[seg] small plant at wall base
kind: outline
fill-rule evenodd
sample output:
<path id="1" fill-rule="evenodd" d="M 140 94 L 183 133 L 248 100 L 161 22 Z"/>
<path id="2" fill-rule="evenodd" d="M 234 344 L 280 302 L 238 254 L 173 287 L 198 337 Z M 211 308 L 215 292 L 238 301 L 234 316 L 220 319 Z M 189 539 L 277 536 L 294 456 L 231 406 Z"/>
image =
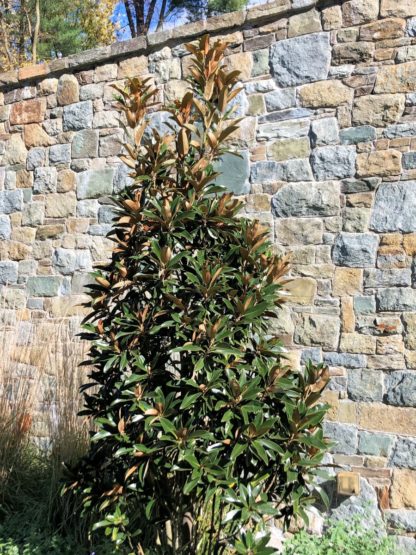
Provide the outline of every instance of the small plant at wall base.
<path id="1" fill-rule="evenodd" d="M 270 554 L 266 524 L 273 519 L 306 518 L 306 509 L 314 501 L 318 488 L 315 480 L 328 445 L 320 426 L 328 407 L 319 401 L 328 380 L 327 368 L 309 364 L 302 373 L 287 366 L 280 340 L 268 334 L 281 305 L 287 261 L 273 254 L 266 230 L 257 222 L 238 217 L 242 204 L 215 183 L 214 165 L 229 148 L 225 142 L 239 127 L 229 103 L 238 95 L 238 71 L 228 72 L 223 65 L 225 42 L 210 43 L 207 35 L 195 45 L 186 46 L 193 56 L 189 92 L 171 108 L 170 132 L 162 135 L 150 127 L 145 115 L 155 93 L 149 80 L 132 79 L 120 94 L 119 107 L 125 114 L 133 139 L 123 160 L 131 168 L 135 183 L 113 198 L 118 210 L 111 236 L 116 245 L 110 264 L 97 271 L 91 291 L 90 313 L 86 320 L 84 338 L 93 341 L 88 362 L 95 367 L 85 388 L 85 413 L 93 418 L 96 428 L 89 453 L 75 469 L 71 489 L 83 495 L 85 510 L 95 521 L 93 529 L 110 537 L 119 549 L 126 545 L 133 553 L 210 555 L 215 553 Z"/>

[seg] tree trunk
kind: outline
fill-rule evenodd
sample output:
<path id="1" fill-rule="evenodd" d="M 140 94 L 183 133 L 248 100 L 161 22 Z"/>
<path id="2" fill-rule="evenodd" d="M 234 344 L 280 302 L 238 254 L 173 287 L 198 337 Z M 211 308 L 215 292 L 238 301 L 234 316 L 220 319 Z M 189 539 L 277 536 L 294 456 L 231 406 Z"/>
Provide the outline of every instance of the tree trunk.
<path id="1" fill-rule="evenodd" d="M 32 61 L 35 65 L 37 62 L 37 47 L 39 38 L 40 22 L 40 0 L 36 0 L 35 9 L 35 24 L 33 33 L 32 46 Z"/>
<path id="2" fill-rule="evenodd" d="M 124 0 L 124 4 L 127 16 L 129 26 L 132 38 L 136 37 L 137 35 L 136 27 L 135 26 L 133 14 L 131 5 L 130 4 L 129 0 Z"/>

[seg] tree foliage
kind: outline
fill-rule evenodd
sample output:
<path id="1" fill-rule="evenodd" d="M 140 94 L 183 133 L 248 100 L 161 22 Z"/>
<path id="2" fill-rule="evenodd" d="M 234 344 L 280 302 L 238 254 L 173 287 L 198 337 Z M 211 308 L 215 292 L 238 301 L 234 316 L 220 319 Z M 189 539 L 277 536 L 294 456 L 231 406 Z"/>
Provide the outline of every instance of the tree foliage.
<path id="1" fill-rule="evenodd" d="M 5 71 L 25 64 L 67 55 L 102 44 L 108 44 L 114 41 L 115 27 L 111 20 L 116 0 L 38 0 L 0 0 L 0 71 Z"/>
<path id="2" fill-rule="evenodd" d="M 91 417 L 96 427 L 88 456 L 75 469 L 71 488 L 82 495 L 87 513 L 93 514 L 94 530 L 104 530 L 118 546 L 127 543 L 135 553 L 157 554 L 270 553 L 264 528 L 268 519 L 280 518 L 289 522 L 294 515 L 306 518 L 305 508 L 315 500 L 317 474 L 328 445 L 320 426 L 328 407 L 319 401 L 328 380 L 328 369 L 310 364 L 302 371 L 295 371 L 287 364 L 280 340 L 270 335 L 270 327 L 284 300 L 282 293 L 288 262 L 274 254 L 265 227 L 239 216 L 242 203 L 215 183 L 214 163 L 230 150 L 227 142 L 239 125 L 229 104 L 238 93 L 238 71 L 227 71 L 222 62 L 227 44 L 219 41 L 211 46 L 207 35 L 187 47 L 193 56 L 189 92 L 168 109 L 171 115 L 168 133 L 161 134 L 151 126 L 146 114 L 156 92 L 149 80 L 130 79 L 125 89 L 118 88 L 120 110 L 124 113 L 131 138 L 123 158 L 135 182 L 113 198 L 117 213 L 110 236 L 116 245 L 110 263 L 96 271 L 83 338 L 93 342 L 87 363 L 94 366 L 85 388 L 85 414 Z"/>

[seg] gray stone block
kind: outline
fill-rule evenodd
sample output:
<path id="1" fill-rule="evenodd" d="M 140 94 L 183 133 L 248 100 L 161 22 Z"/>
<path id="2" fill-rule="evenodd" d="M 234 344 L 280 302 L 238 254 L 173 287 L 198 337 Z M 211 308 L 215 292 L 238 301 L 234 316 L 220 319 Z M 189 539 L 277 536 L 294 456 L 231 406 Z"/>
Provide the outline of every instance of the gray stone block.
<path id="1" fill-rule="evenodd" d="M 412 273 L 410 269 L 388 269 L 384 270 L 376 269 L 368 269 L 363 271 L 364 288 L 398 287 L 402 287 L 411 286 L 412 280 Z"/>
<path id="2" fill-rule="evenodd" d="M 323 181 L 331 179 L 341 179 L 354 176 L 355 170 L 356 153 L 355 148 L 348 146 L 326 146 L 315 149 L 312 153 L 311 158 L 312 167 L 316 180 Z"/>
<path id="3" fill-rule="evenodd" d="M 337 367 L 342 366 L 348 368 L 365 368 L 367 365 L 367 359 L 365 355 L 344 353 L 332 352 L 327 352 L 323 354 L 323 360 L 326 365 Z"/>
<path id="4" fill-rule="evenodd" d="M 274 196 L 272 200 L 272 210 L 274 215 L 278 217 L 309 216 L 334 216 L 339 214 L 340 205 L 339 184 L 331 181 L 329 182 L 313 183 L 309 184 L 301 183 L 292 183 L 284 185 Z"/>
<path id="5" fill-rule="evenodd" d="M 311 126 L 311 130 L 310 134 L 311 138 L 311 143 L 314 148 L 316 147 L 337 144 L 339 141 L 339 135 L 338 122 L 336 118 L 330 117 L 332 118 L 324 118 L 312 121 Z"/>
<path id="6" fill-rule="evenodd" d="M 26 166 L 28 170 L 33 170 L 36 168 L 44 166 L 46 161 L 46 149 L 41 147 L 37 147 L 31 149 L 28 153 L 26 161 Z"/>
<path id="7" fill-rule="evenodd" d="M 380 433 L 360 431 L 358 438 L 358 451 L 360 454 L 384 457 L 389 457 L 395 440 L 394 436 Z"/>
<path id="8" fill-rule="evenodd" d="M 86 199 L 92 199 L 112 194 L 112 186 L 114 171 L 111 167 L 106 169 L 94 170 L 88 170 L 77 175 L 78 182 L 77 185 L 77 197 L 79 200 Z"/>
<path id="9" fill-rule="evenodd" d="M 63 131 L 76 131 L 91 128 L 93 121 L 93 106 L 91 100 L 87 100 L 69 105 L 64 107 L 63 112 Z"/>
<path id="10" fill-rule="evenodd" d="M 77 206 L 77 216 L 84 218 L 97 218 L 98 216 L 99 204 L 97 200 L 93 199 L 82 200 L 78 201 Z"/>
<path id="11" fill-rule="evenodd" d="M 75 134 L 72 143 L 72 158 L 78 159 L 87 158 L 93 158 L 97 157 L 98 153 L 98 131 L 93 130 L 89 129 L 85 129 Z"/>
<path id="12" fill-rule="evenodd" d="M 407 123 L 395 124 L 390 126 L 385 129 L 384 134 L 385 137 L 391 139 L 402 137 L 412 137 L 416 136 L 416 123 L 412 122 Z"/>
<path id="13" fill-rule="evenodd" d="M 394 510 L 386 510 L 384 513 L 387 523 L 390 527 L 411 532 L 416 532 L 416 510 L 400 509 L 396 509 Z"/>
<path id="14" fill-rule="evenodd" d="M 312 111 L 304 108 L 290 108 L 290 109 L 279 111 L 273 112 L 259 117 L 258 120 L 259 124 L 278 122 L 280 121 L 302 119 L 310 117 L 313 113 Z"/>
<path id="15" fill-rule="evenodd" d="M 92 266 L 92 261 L 90 251 L 85 249 L 86 250 L 76 249 L 76 250 L 61 248 L 57 248 L 54 252 L 52 260 L 52 264 L 57 271 L 63 275 L 71 275 L 76 271 L 91 270 Z"/>
<path id="16" fill-rule="evenodd" d="M 125 164 L 121 164 L 116 167 L 113 180 L 114 193 L 118 193 L 127 187 L 133 184 L 134 180 L 129 175 L 129 168 Z"/>
<path id="17" fill-rule="evenodd" d="M 416 310 L 416 289 L 408 288 L 388 288 L 377 291 L 377 298 L 379 309 L 380 311 L 393 312 L 412 311 Z"/>
<path id="18" fill-rule="evenodd" d="M 386 394 L 385 398 L 388 404 L 397 406 L 416 407 L 416 372 L 400 372 L 392 372 L 386 376 L 385 381 Z"/>
<path id="19" fill-rule="evenodd" d="M 411 151 L 413 152 L 405 152 L 403 155 L 402 160 L 402 164 L 404 169 L 415 169 L 416 167 L 416 151 Z"/>
<path id="20" fill-rule="evenodd" d="M 271 72 L 278 85 L 282 87 L 296 86 L 302 84 L 327 79 L 331 58 L 331 54 L 330 37 L 329 33 L 315 33 L 280 41 L 272 45 L 270 49 L 270 60 Z"/>
<path id="21" fill-rule="evenodd" d="M 349 425 L 330 422 L 324 422 L 323 431 L 324 429 L 324 435 L 336 443 L 331 452 L 349 455 L 357 453 L 358 437 L 357 428 Z"/>
<path id="22" fill-rule="evenodd" d="M 294 87 L 289 89 L 279 89 L 271 91 L 264 95 L 267 110 L 271 112 L 278 110 L 284 110 L 295 106 L 296 102 L 296 96 Z"/>
<path id="23" fill-rule="evenodd" d="M 341 130 L 340 135 L 340 139 L 342 144 L 350 145 L 354 145 L 359 143 L 372 141 L 376 139 L 376 131 L 374 127 L 368 126 L 361 126 L 357 127 L 353 127 Z"/>
<path id="24" fill-rule="evenodd" d="M 399 437 L 395 445 L 389 462 L 389 466 L 393 466 L 403 468 L 408 468 L 416 470 L 416 438 L 406 437 Z"/>
<path id="25" fill-rule="evenodd" d="M 370 223 L 370 228 L 378 232 L 392 232 L 397 231 L 408 232 L 412 232 L 416 231 L 416 181 L 405 181 L 407 182 L 390 183 L 386 182 L 381 184 L 376 193 L 375 201 L 372 215 Z"/>
<path id="26" fill-rule="evenodd" d="M 358 180 L 354 178 L 344 179 L 341 185 L 341 192 L 345 194 L 351 194 L 363 192 L 367 192 L 375 190 L 380 183 L 382 178 L 374 177 L 372 178 L 367 178 Z"/>
<path id="27" fill-rule="evenodd" d="M 356 267 L 371 267 L 375 266 L 379 240 L 378 236 L 367 233 L 340 233 L 337 237 L 333 248 L 332 257 L 334 263 L 339 266 Z"/>
<path id="28" fill-rule="evenodd" d="M 5 285 L 16 284 L 18 277 L 18 263 L 14 261 L 10 261 L 6 260 L 7 261 L 0 261 L 0 284 Z"/>
<path id="29" fill-rule="evenodd" d="M 12 190 L 0 191 L 0 214 L 12 214 L 10 213 L 21 211 L 23 207 L 23 194 L 21 189 L 16 190 Z"/>
<path id="30" fill-rule="evenodd" d="M 222 173 L 215 180 L 216 183 L 225 187 L 229 190 L 239 195 L 246 194 L 250 191 L 250 185 L 249 181 L 250 173 L 249 151 L 245 150 L 240 152 L 238 157 L 229 153 L 224 154 L 218 162 L 214 164 L 214 171 Z"/>
<path id="31" fill-rule="evenodd" d="M 49 150 L 49 161 L 51 165 L 68 164 L 71 162 L 71 144 L 58 144 L 50 147 Z"/>
<path id="32" fill-rule="evenodd" d="M 113 219 L 117 213 L 115 207 L 111 205 L 102 205 L 99 207 L 98 214 L 98 223 L 101 224 L 111 224 L 113 223 Z"/>
<path id="33" fill-rule="evenodd" d="M 0 214 L 0 240 L 5 240 L 10 239 L 11 231 L 11 225 L 9 216 L 8 216 L 4 214 Z"/>
<path id="34" fill-rule="evenodd" d="M 348 384 L 347 389 L 349 398 L 355 401 L 381 402 L 383 397 L 383 375 L 381 371 L 365 369 L 364 370 L 356 369 L 350 369 L 348 372 Z"/>
<path id="35" fill-rule="evenodd" d="M 34 193 L 38 194 L 42 194 L 50 192 L 56 192 L 57 176 L 57 171 L 55 167 L 46 167 L 44 168 L 40 167 L 35 169 L 34 174 L 34 184 L 33 189 Z"/>

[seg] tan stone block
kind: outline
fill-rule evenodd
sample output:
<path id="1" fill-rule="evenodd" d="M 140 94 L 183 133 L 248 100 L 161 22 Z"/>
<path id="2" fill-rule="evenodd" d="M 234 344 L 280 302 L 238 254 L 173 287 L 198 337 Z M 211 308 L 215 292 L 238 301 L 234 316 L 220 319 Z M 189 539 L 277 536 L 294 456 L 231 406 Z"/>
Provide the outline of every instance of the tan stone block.
<path id="1" fill-rule="evenodd" d="M 80 315 L 84 315 L 88 313 L 88 309 L 82 306 L 82 304 L 89 300 L 87 295 L 72 295 L 69 297 L 54 297 L 45 299 L 44 304 L 45 310 L 56 317 L 68 317 Z"/>
<path id="2" fill-rule="evenodd" d="M 405 18 L 416 15 L 416 3 L 412 0 L 381 0 L 380 13 L 382 17 L 390 16 L 401 17 Z"/>
<path id="3" fill-rule="evenodd" d="M 328 351 L 333 351 L 337 348 L 340 324 L 339 317 L 325 314 L 310 314 L 306 313 L 301 315 L 297 324 L 295 327 L 294 342 L 300 345 L 314 345 L 319 346 Z"/>
<path id="4" fill-rule="evenodd" d="M 339 29 L 342 25 L 342 14 L 340 6 L 330 6 L 330 7 L 323 9 L 322 12 L 323 29 L 327 31 L 330 30 L 334 30 Z"/>
<path id="5" fill-rule="evenodd" d="M 248 111 L 247 113 L 252 116 L 260 115 L 264 113 L 265 111 L 265 106 L 264 95 L 260 94 L 249 95 L 248 100 L 249 105 L 248 107 Z"/>
<path id="6" fill-rule="evenodd" d="M 322 220 L 315 218 L 304 218 L 300 219 L 294 218 L 279 218 L 275 220 L 275 232 L 276 242 L 283 245 L 288 245 L 291 247 L 295 245 L 316 244 L 321 244 L 323 235 L 323 225 Z"/>
<path id="7" fill-rule="evenodd" d="M 271 195 L 265 194 L 252 194 L 247 197 L 246 208 L 247 212 L 269 212 L 271 205 Z"/>
<path id="8" fill-rule="evenodd" d="M 410 256 L 415 256 L 416 254 L 416 233 L 411 233 L 413 234 L 404 235 L 403 240 L 403 246 L 406 253 Z"/>
<path id="9" fill-rule="evenodd" d="M 178 99 L 181 100 L 186 93 L 189 89 L 189 84 L 187 81 L 179 80 L 170 80 L 165 86 L 165 98 L 168 103 Z"/>
<path id="10" fill-rule="evenodd" d="M 32 123 L 34 124 L 29 124 L 24 127 L 24 141 L 27 148 L 38 147 L 44 147 L 49 146 L 54 143 L 53 139 L 50 137 L 38 123 Z"/>
<path id="11" fill-rule="evenodd" d="M 387 355 L 404 354 L 404 348 L 403 339 L 401 335 L 396 336 L 378 337 L 376 341 L 376 353 L 380 355 Z"/>
<path id="12" fill-rule="evenodd" d="M 374 196 L 372 192 L 367 193 L 359 193 L 351 194 L 347 195 L 346 205 L 349 207 L 364 208 L 371 208 Z"/>
<path id="13" fill-rule="evenodd" d="M 328 81 L 320 81 L 302 86 L 299 91 L 299 97 L 302 105 L 306 107 L 318 108 L 321 107 L 337 107 L 342 104 L 349 103 L 352 101 L 354 93 L 352 89 L 344 85 L 338 80 L 330 80 Z"/>
<path id="14" fill-rule="evenodd" d="M 341 333 L 340 347 L 340 351 L 349 353 L 366 354 L 372 354 L 376 352 L 376 339 L 373 337 L 368 335 L 364 335 L 357 333 Z"/>
<path id="15" fill-rule="evenodd" d="M 12 260 L 18 261 L 23 260 L 31 259 L 32 252 L 32 248 L 30 245 L 16 241 L 9 241 L 8 257 Z"/>
<path id="16" fill-rule="evenodd" d="M 389 234 L 384 234 L 380 236 L 380 246 L 390 246 L 394 247 L 399 248 L 402 246 L 403 239 L 403 235 L 399 233 L 387 233 Z"/>
<path id="17" fill-rule="evenodd" d="M 354 295 L 361 292 L 362 290 L 363 270 L 358 268 L 343 268 L 337 267 L 335 270 L 333 286 L 333 296 L 341 296 Z"/>
<path id="18" fill-rule="evenodd" d="M 90 224 L 90 220 L 87 218 L 68 218 L 66 222 L 66 225 L 68 233 L 72 234 L 77 233 L 86 233 L 88 229 Z"/>
<path id="19" fill-rule="evenodd" d="M 405 356 L 406 364 L 409 369 L 416 369 L 416 351 L 414 350 L 410 351 L 405 351 Z"/>
<path id="20" fill-rule="evenodd" d="M 367 430 L 390 432 L 403 435 L 416 436 L 416 408 L 407 408 L 395 407 L 379 403 L 360 403 L 358 406 L 358 418 L 359 426 Z"/>
<path id="21" fill-rule="evenodd" d="M 403 37 L 406 27 L 406 20 L 399 18 L 392 18 L 376 21 L 375 21 L 360 28 L 360 40 L 372 40 L 376 41 Z"/>
<path id="22" fill-rule="evenodd" d="M 401 171 L 401 163 L 402 153 L 396 150 L 388 150 L 384 151 L 379 151 L 368 153 L 357 154 L 357 173 L 359 177 L 386 176 L 400 175 Z"/>
<path id="23" fill-rule="evenodd" d="M 321 398 L 322 402 L 329 404 L 331 408 L 328 411 L 326 415 L 326 420 L 333 421 L 337 420 L 338 410 L 340 402 L 339 397 L 339 392 L 327 390 L 323 392 L 323 393 Z"/>
<path id="24" fill-rule="evenodd" d="M 386 457 L 376 456 L 366 456 L 364 461 L 364 465 L 369 468 L 379 469 L 384 468 L 387 466 L 388 459 Z"/>
<path id="25" fill-rule="evenodd" d="M 315 280 L 310 278 L 297 278 L 292 280 L 285 285 L 285 290 L 287 290 L 289 294 L 288 299 L 293 304 L 309 305 L 313 304 L 316 295 L 317 285 Z"/>
<path id="26" fill-rule="evenodd" d="M 250 161 L 252 162 L 261 161 L 265 161 L 267 158 L 267 152 L 266 145 L 262 144 L 261 144 L 252 149 L 250 153 Z"/>
<path id="27" fill-rule="evenodd" d="M 54 78 L 48 78 L 41 81 L 40 82 L 38 86 L 39 86 L 39 91 L 41 95 L 51 95 L 56 93 L 58 84 L 58 79 Z"/>
<path id="28" fill-rule="evenodd" d="M 374 91 L 376 94 L 381 93 L 385 93 L 416 92 L 416 61 L 394 65 L 388 65 L 380 68 L 377 77 Z"/>
<path id="29" fill-rule="evenodd" d="M 307 34 L 318 32 L 322 30 L 320 16 L 316 9 L 306 12 L 294 15 L 289 18 L 288 33 L 288 38 L 297 36 Z"/>
<path id="30" fill-rule="evenodd" d="M 53 218 L 64 218 L 75 215 L 77 202 L 76 196 L 74 192 L 69 192 L 67 193 L 50 193 L 45 196 L 45 207 L 46 217 Z"/>
<path id="31" fill-rule="evenodd" d="M 374 355 L 369 355 L 367 358 L 367 364 L 368 368 L 373 369 L 378 369 L 382 370 L 386 369 L 393 370 L 402 370 L 405 366 L 405 362 L 403 354 L 384 355 L 380 355 L 376 354 Z"/>
<path id="32" fill-rule="evenodd" d="M 292 8 L 290 0 L 273 0 L 273 1 L 262 4 L 255 5 L 247 11 L 246 21 L 255 21 L 263 18 L 267 18 L 288 12 Z"/>
<path id="33" fill-rule="evenodd" d="M 43 121 L 44 119 L 46 108 L 46 101 L 43 99 L 33 99 L 27 100 L 13 104 L 10 113 L 10 125 L 19 125 L 31 123 L 38 123 Z"/>
<path id="34" fill-rule="evenodd" d="M 236 70 L 240 71 L 239 79 L 243 81 L 250 79 L 253 66 L 253 60 L 251 52 L 242 52 L 230 55 L 225 58 L 225 62 L 228 71 L 232 71 Z"/>
<path id="35" fill-rule="evenodd" d="M 416 313 L 404 313 L 403 316 L 404 333 L 403 334 L 406 348 L 412 350 L 416 350 Z"/>
<path id="36" fill-rule="evenodd" d="M 408 469 L 394 469 L 392 484 L 390 492 L 390 504 L 392 509 L 408 508 L 415 509 L 416 507 L 416 471 Z"/>
<path id="37" fill-rule="evenodd" d="M 18 71 L 18 79 L 21 81 L 35 78 L 47 74 L 49 70 L 49 66 L 44 63 L 40 63 L 40 64 L 21 67 Z"/>
<path id="38" fill-rule="evenodd" d="M 43 225 L 36 228 L 36 240 L 42 240 L 55 238 L 60 236 L 64 233 L 65 229 L 64 224 L 49 224 L 47 225 Z"/>
<path id="39" fill-rule="evenodd" d="M 341 400 L 338 409 L 337 421 L 344 423 L 356 424 L 357 420 L 357 404 L 354 402 L 346 400 Z"/>
<path id="40" fill-rule="evenodd" d="M 310 143 L 308 137 L 296 139 L 284 139 L 276 141 L 268 146 L 268 157 L 278 161 L 300 158 L 308 158 L 310 154 Z"/>
<path id="41" fill-rule="evenodd" d="M 33 243 L 35 239 L 36 232 L 36 228 L 26 227 L 16 227 L 12 229 L 11 240 L 20 242 L 29 245 Z"/>
<path id="42" fill-rule="evenodd" d="M 405 96 L 401 94 L 383 94 L 379 95 L 371 95 L 358 97 L 354 102 L 352 117 L 354 125 L 372 125 L 376 127 L 381 127 L 398 121 L 402 115 L 405 107 Z"/>
<path id="43" fill-rule="evenodd" d="M 16 187 L 19 188 L 31 188 L 33 185 L 33 172 L 28 171 L 28 170 L 23 169 L 16 172 Z"/>
<path id="44" fill-rule="evenodd" d="M 341 300 L 341 327 L 342 331 L 346 333 L 352 333 L 355 329 L 355 317 L 353 299 L 352 297 L 342 297 Z"/>
<path id="45" fill-rule="evenodd" d="M 257 118 L 253 117 L 246 117 L 240 122 L 236 131 L 231 135 L 227 141 L 229 143 L 246 146 L 252 144 L 256 138 Z"/>
<path id="46" fill-rule="evenodd" d="M 395 58 L 396 54 L 396 49 L 392 48 L 389 48 L 385 49 L 376 49 L 376 50 L 374 54 L 374 60 L 377 62 L 383 61 L 392 60 Z"/>
<path id="47" fill-rule="evenodd" d="M 70 191 L 75 190 L 76 186 L 76 173 L 69 169 L 64 169 L 58 173 L 57 180 L 57 192 L 62 193 Z"/>
<path id="48" fill-rule="evenodd" d="M 139 56 L 137 57 L 129 58 L 121 61 L 119 65 L 117 78 L 120 79 L 137 77 L 148 73 L 148 61 L 146 56 Z"/>

